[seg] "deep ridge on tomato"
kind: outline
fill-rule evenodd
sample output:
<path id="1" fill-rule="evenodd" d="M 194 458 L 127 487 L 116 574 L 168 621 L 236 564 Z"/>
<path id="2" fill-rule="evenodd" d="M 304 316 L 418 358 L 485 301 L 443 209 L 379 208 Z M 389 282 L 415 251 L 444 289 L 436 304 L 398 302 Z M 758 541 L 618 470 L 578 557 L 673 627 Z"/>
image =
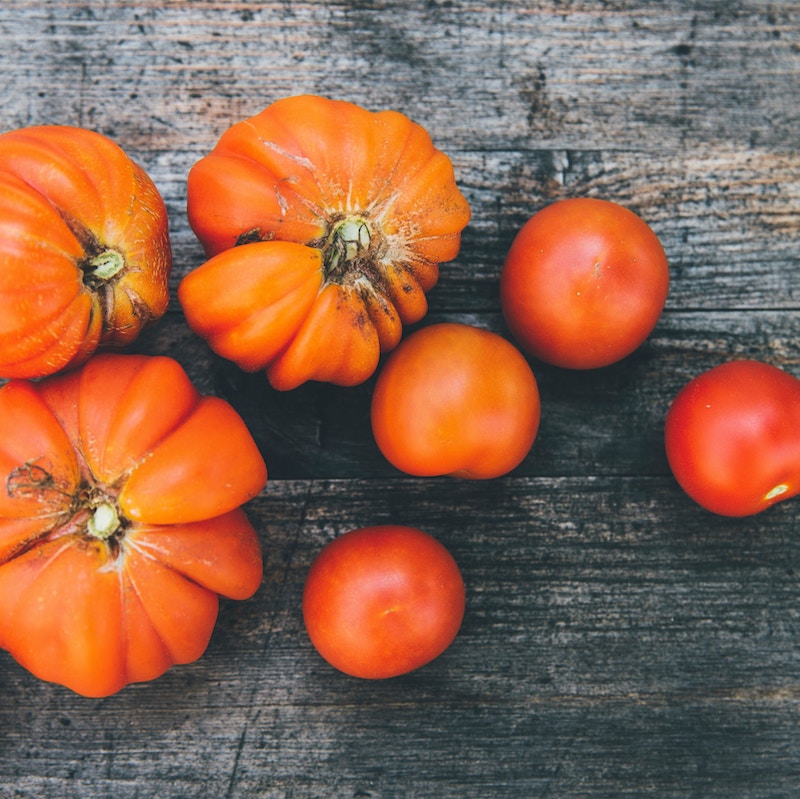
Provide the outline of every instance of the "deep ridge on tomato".
<path id="1" fill-rule="evenodd" d="M 0 288 L 0 378 L 39 378 L 79 366 L 100 349 L 130 345 L 144 326 L 165 315 L 169 300 L 168 278 L 173 264 L 166 206 L 153 181 L 120 147 L 102 134 L 82 128 L 43 124 L 0 134 L 0 269 L 5 277 Z"/>
<path id="2" fill-rule="evenodd" d="M 350 386 L 362 383 L 376 371 L 381 353 L 391 351 L 401 339 L 404 326 L 419 321 L 428 310 L 426 293 L 437 283 L 440 263 L 456 258 L 471 209 L 456 184 L 452 163 L 433 143 L 424 128 L 396 111 L 371 112 L 354 104 L 311 95 L 279 99 L 259 113 L 228 128 L 210 153 L 189 170 L 187 208 L 190 223 L 209 259 L 183 278 L 177 293 L 189 325 L 218 353 L 248 370 L 265 370 L 272 386 L 285 391 L 311 380 Z"/>
<path id="3" fill-rule="evenodd" d="M 79 369 L 38 381 L 15 379 L 0 388 L 0 516 L 0 645 L 33 674 L 88 696 L 108 696 L 130 683 L 155 679 L 173 665 L 197 660 L 206 648 L 216 620 L 219 595 L 242 600 L 252 595 L 260 584 L 263 570 L 259 538 L 240 506 L 258 494 L 267 479 L 266 466 L 242 419 L 221 398 L 201 396 L 176 361 L 164 356 L 100 354 Z"/>

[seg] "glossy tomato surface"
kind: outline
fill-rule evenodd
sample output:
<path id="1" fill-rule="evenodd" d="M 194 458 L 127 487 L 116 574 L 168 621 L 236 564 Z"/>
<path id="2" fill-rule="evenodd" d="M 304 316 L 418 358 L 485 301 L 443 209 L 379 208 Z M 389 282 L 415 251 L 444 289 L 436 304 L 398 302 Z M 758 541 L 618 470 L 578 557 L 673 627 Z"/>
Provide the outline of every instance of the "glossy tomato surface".
<path id="1" fill-rule="evenodd" d="M 470 218 L 470 207 L 456 185 L 452 164 L 421 126 L 396 111 L 371 112 L 354 104 L 311 95 L 281 98 L 253 117 L 231 125 L 211 152 L 194 165 L 188 177 L 188 217 L 210 260 L 188 274 L 179 286 L 178 296 L 189 324 L 218 353 L 247 370 L 265 369 L 272 386 L 286 391 L 312 379 L 348 386 L 362 382 L 374 373 L 381 353 L 391 350 L 401 338 L 403 325 L 421 320 L 427 310 L 426 294 L 437 282 L 440 262 L 454 259 L 459 250 L 461 232 Z"/>
<path id="2" fill-rule="evenodd" d="M 205 651 L 217 616 L 218 595 L 243 599 L 253 594 L 261 582 L 262 566 L 259 539 L 240 506 L 259 492 L 267 479 L 264 462 L 241 418 L 222 399 L 200 396 L 180 366 L 171 358 L 127 355 L 95 355 L 83 368 L 36 382 L 15 378 L 0 389 L 0 536 L 0 645 L 36 676 L 89 696 L 105 696 L 129 683 L 154 679 L 174 664 L 194 661 Z"/>
<path id="3" fill-rule="evenodd" d="M 403 472 L 419 476 L 449 475 L 466 478 L 487 479 L 505 474 L 521 463 L 530 450 L 537 435 L 541 411 L 538 387 L 532 370 L 522 354 L 507 340 L 492 332 L 457 323 L 441 323 L 420 329 L 407 337 L 389 357 L 378 375 L 371 403 L 371 423 L 376 443 L 387 460 Z"/>
<path id="4" fill-rule="evenodd" d="M 145 325 L 165 314 L 169 300 L 168 279 L 172 263 L 166 207 L 152 180 L 120 147 L 98 132 L 66 126 L 34 126 L 0 134 L 0 377 L 41 377 L 80 365 L 99 348 L 125 346 L 133 342 Z"/>
<path id="5" fill-rule="evenodd" d="M 535 214 L 520 230 L 509 249 L 501 275 L 501 304 L 506 323 L 523 350 L 542 361 L 564 368 L 591 369 L 613 364 L 635 351 L 653 330 L 665 305 L 669 287 L 669 272 L 666 256 L 658 237 L 642 219 L 627 208 L 609 201 L 591 198 L 573 198 L 553 203 Z"/>
<path id="6" fill-rule="evenodd" d="M 736 360 L 719 365 L 691 380 L 676 396 L 669 409 L 665 424 L 665 444 L 669 464 L 678 483 L 698 504 L 715 513 L 730 516 L 749 516 L 800 493 L 800 380 L 775 366 L 752 360 Z"/>
<path id="7" fill-rule="evenodd" d="M 336 668 L 352 676 L 373 679 L 391 678 L 414 670 L 437 658 L 451 644 L 461 625 L 465 609 L 465 587 L 461 573 L 453 557 L 440 542 L 418 529 L 396 525 L 381 525 L 349 531 L 327 544 L 311 565 L 304 588 L 302 610 L 309 638 L 321 656 Z"/>

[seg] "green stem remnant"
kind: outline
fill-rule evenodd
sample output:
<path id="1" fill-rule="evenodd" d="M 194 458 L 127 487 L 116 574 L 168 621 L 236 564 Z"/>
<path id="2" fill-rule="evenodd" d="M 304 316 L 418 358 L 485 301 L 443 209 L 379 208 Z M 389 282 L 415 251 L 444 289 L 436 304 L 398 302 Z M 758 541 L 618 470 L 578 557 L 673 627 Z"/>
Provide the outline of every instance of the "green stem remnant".
<path id="1" fill-rule="evenodd" d="M 108 281 L 120 272 L 124 266 L 124 260 L 122 255 L 115 250 L 110 249 L 102 252 L 94 256 L 86 262 L 84 269 L 87 276 L 101 282 Z"/>
<path id="2" fill-rule="evenodd" d="M 92 515 L 88 520 L 87 527 L 90 534 L 102 540 L 107 540 L 120 528 L 120 520 L 115 506 L 108 502 L 103 502 L 96 507 Z"/>

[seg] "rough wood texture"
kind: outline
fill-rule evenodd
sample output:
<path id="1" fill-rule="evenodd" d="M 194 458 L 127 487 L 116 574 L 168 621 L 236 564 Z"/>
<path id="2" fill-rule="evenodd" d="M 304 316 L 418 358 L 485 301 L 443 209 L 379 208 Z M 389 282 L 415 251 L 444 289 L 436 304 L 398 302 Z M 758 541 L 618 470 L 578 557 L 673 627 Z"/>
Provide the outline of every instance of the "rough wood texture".
<path id="1" fill-rule="evenodd" d="M 0 798 L 392 799 L 396 797 L 562 799 L 672 798 L 793 799 L 800 793 L 799 502 L 795 499 L 750 520 L 728 520 L 703 512 L 683 495 L 668 472 L 662 441 L 664 412 L 675 393 L 692 375 L 736 355 L 761 358 L 800 376 L 800 11 L 792 0 L 444 2 L 240 2 L 18 0 L 0 5 L 0 129 L 52 122 L 92 127 L 111 136 L 149 170 L 170 210 L 175 258 L 174 284 L 203 257 L 185 219 L 185 174 L 229 124 L 290 93 L 313 92 L 403 111 L 427 127 L 438 146 L 450 155 L 474 213 L 457 260 L 443 267 L 425 322 L 453 318 L 505 333 L 496 285 L 506 250 L 519 226 L 538 208 L 559 197 L 589 195 L 611 198 L 641 213 L 663 239 L 673 281 L 666 311 L 647 344 L 621 364 L 591 373 L 570 373 L 533 362 L 544 402 L 541 432 L 530 455 L 512 476 L 484 483 L 410 479 L 385 463 L 370 437 L 368 414 L 372 381 L 352 390 L 312 384 L 285 395 L 215 357 L 187 330 L 177 305 L 135 345 L 139 351 L 169 353 L 182 362 L 200 389 L 226 397 L 242 412 L 264 452 L 272 480 L 248 508 L 264 542 L 264 586 L 249 602 L 224 604 L 209 650 L 200 661 L 105 700 L 87 700 L 33 678 L 0 652 Z M 305 572 L 324 542 L 354 526 L 391 521 L 417 525 L 443 540 L 462 567 L 469 592 L 465 625 L 452 647 L 429 667 L 397 680 L 375 683 L 347 679 L 322 663 L 305 638 L 299 604 Z"/>

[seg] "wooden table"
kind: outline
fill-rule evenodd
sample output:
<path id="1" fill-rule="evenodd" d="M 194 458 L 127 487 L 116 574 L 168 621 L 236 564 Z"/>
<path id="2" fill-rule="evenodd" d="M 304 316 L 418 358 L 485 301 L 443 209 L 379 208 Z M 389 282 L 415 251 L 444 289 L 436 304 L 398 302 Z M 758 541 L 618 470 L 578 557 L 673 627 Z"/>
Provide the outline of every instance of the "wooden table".
<path id="1" fill-rule="evenodd" d="M 480 483 L 406 477 L 385 463 L 370 435 L 368 412 L 373 380 L 353 390 L 310 384 L 286 395 L 216 357 L 189 332 L 177 305 L 135 345 L 139 351 L 170 354 L 182 363 L 200 389 L 225 397 L 241 411 L 266 456 L 271 482 L 247 508 L 264 544 L 265 581 L 252 601 L 224 603 L 211 645 L 201 661 L 98 701 L 31 678 L 5 653 L 0 654 L 0 798 L 96 799 L 481 798 L 619 799 L 623 797 L 786 798 L 800 796 L 800 500 L 789 501 L 755 517 L 733 521 L 704 512 L 682 493 L 669 472 L 663 449 L 663 419 L 671 399 L 691 376 L 738 355 L 762 359 L 800 376 L 800 12 L 794 0 L 628 0 L 241 2 L 13 0 L 0 5 L 0 124 L 6 129 L 41 123 L 77 124 L 107 133 L 149 171 L 169 207 L 175 259 L 173 285 L 203 258 L 185 218 L 185 174 L 229 125 L 285 95 L 311 92 L 402 111 L 425 126 L 450 158 L 474 213 L 458 258 L 443 266 L 425 323 L 453 318 L 506 334 L 499 308 L 497 278 L 514 233 L 533 212 L 559 198 L 586 195 L 610 198 L 639 212 L 659 235 L 669 256 L 673 284 L 665 312 L 648 342 L 622 363 L 590 373 L 567 372 L 533 361 L 544 405 L 540 434 L 527 460 L 509 476 Z M 467 615 L 457 640 L 441 658 L 407 677 L 381 682 L 357 681 L 332 670 L 313 651 L 303 628 L 299 602 L 307 568 L 324 543 L 352 527 L 390 521 L 419 526 L 446 543 L 463 570 L 468 589 Z"/>

